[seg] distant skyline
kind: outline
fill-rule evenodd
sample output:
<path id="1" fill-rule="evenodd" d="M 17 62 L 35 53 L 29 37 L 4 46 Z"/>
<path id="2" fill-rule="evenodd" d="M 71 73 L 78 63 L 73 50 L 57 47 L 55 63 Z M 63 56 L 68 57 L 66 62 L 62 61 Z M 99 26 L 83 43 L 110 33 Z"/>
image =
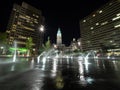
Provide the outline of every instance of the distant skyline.
<path id="1" fill-rule="evenodd" d="M 64 44 L 69 45 L 71 40 L 74 38 L 78 39 L 80 36 L 80 28 L 79 23 L 80 19 L 81 19 L 85 17 L 95 10 L 97 9 L 109 1 L 111 0 L 80 0 L 78 3 L 78 0 L 71 0 L 67 1 L 63 0 L 55 0 L 57 1 L 48 0 L 50 1 L 46 0 L 1 0 L 0 7 L 1 14 L 0 15 L 0 31 L 5 31 L 7 26 L 10 14 L 12 9 L 13 3 L 16 3 L 20 5 L 23 1 L 42 11 L 42 14 L 45 18 L 45 40 L 47 40 L 47 37 L 50 36 L 50 39 L 52 43 L 56 43 L 56 36 L 58 28 L 60 28 L 62 33 L 62 39 Z"/>

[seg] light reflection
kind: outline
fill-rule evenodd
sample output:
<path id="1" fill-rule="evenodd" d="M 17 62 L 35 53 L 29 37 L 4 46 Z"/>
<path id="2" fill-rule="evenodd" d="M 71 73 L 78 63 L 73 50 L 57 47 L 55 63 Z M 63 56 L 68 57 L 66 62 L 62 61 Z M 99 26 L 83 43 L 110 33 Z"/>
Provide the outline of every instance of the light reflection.
<path id="1" fill-rule="evenodd" d="M 17 61 L 16 60 L 16 55 L 17 45 L 15 40 L 14 42 L 14 47 L 15 49 L 13 57 L 13 62 Z"/>
<path id="2" fill-rule="evenodd" d="M 61 71 L 58 71 L 56 76 L 55 79 L 55 85 L 57 89 L 62 89 L 64 86 L 64 79 L 63 79 Z"/>
<path id="3" fill-rule="evenodd" d="M 107 56 L 108 59 L 110 59 L 110 56 Z"/>
<path id="4" fill-rule="evenodd" d="M 85 63 L 84 61 L 86 71 L 88 71 L 88 68 L 90 63 L 88 61 L 88 57 L 86 57 L 85 59 Z"/>
<path id="5" fill-rule="evenodd" d="M 57 68 L 57 59 L 53 59 L 53 71 L 56 72 Z"/>
<path id="6" fill-rule="evenodd" d="M 84 68 L 82 62 L 83 61 L 78 61 L 79 69 L 80 79 L 80 83 L 82 86 L 86 86 L 87 84 L 86 80 L 85 79 L 84 72 Z"/>
<path id="7" fill-rule="evenodd" d="M 104 69 L 105 69 L 105 65 L 102 59 L 102 64 Z"/>
<path id="8" fill-rule="evenodd" d="M 38 56 L 37 58 L 37 62 L 39 65 L 40 60 Z"/>
<path id="9" fill-rule="evenodd" d="M 45 70 L 46 58 L 44 56 L 42 62 L 43 63 L 42 66 L 42 70 Z"/>
<path id="10" fill-rule="evenodd" d="M 87 78 L 86 79 L 86 80 L 88 84 L 92 84 L 94 81 L 95 80 L 90 77 L 89 77 Z"/>
<path id="11" fill-rule="evenodd" d="M 84 76 L 82 74 L 80 77 L 80 83 L 82 86 L 86 86 L 87 84 L 87 83 Z"/>
<path id="12" fill-rule="evenodd" d="M 39 85 L 41 84 L 36 84 L 32 85 L 32 86 L 30 90 L 40 90 L 41 87 Z"/>
<path id="13" fill-rule="evenodd" d="M 82 61 L 78 61 L 79 67 L 79 72 L 82 76 L 84 74 L 84 70 L 83 66 Z"/>
<path id="14" fill-rule="evenodd" d="M 97 59 L 96 62 L 97 67 L 99 67 L 99 61 Z"/>
<path id="15" fill-rule="evenodd" d="M 44 56 L 45 58 L 46 52 L 47 51 L 42 52 L 37 58 L 37 63 L 39 64 L 41 57 Z"/>
<path id="16" fill-rule="evenodd" d="M 35 68 L 34 67 L 34 58 L 32 58 L 30 66 L 31 69 Z"/>
<path id="17" fill-rule="evenodd" d="M 118 71 L 117 63 L 118 62 L 114 60 L 113 62 L 112 60 L 115 70 Z"/>
<path id="18" fill-rule="evenodd" d="M 79 56 L 78 58 L 79 60 L 83 60 L 83 56 Z"/>
<path id="19" fill-rule="evenodd" d="M 67 56 L 67 66 L 69 63 L 69 56 Z"/>
<path id="20" fill-rule="evenodd" d="M 15 66 L 14 63 L 11 67 L 11 71 L 15 71 Z"/>

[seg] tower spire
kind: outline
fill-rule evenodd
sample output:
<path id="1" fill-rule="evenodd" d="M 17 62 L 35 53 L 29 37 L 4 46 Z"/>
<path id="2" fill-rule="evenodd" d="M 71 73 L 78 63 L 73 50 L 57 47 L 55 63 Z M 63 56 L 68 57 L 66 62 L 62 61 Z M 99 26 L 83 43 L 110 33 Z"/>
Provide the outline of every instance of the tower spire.
<path id="1" fill-rule="evenodd" d="M 60 28 L 58 28 L 57 35 L 57 45 L 63 44 L 62 43 L 62 34 Z"/>

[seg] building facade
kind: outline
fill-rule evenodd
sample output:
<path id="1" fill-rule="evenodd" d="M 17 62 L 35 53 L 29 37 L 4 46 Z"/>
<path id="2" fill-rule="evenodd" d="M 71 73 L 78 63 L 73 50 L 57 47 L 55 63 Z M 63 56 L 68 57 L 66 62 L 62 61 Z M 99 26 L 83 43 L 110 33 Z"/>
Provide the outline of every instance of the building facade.
<path id="1" fill-rule="evenodd" d="M 62 43 L 62 34 L 60 28 L 58 28 L 57 35 L 57 41 L 56 39 L 57 45 L 61 45 Z"/>
<path id="2" fill-rule="evenodd" d="M 23 2 L 21 6 L 16 4 L 13 5 L 13 7 L 10 17 L 7 28 L 7 31 L 6 31 L 8 34 L 8 44 L 12 46 L 13 46 L 15 40 L 17 44 L 17 47 L 26 47 L 26 43 L 27 39 L 31 37 L 33 41 L 33 48 L 38 49 L 42 44 L 43 39 L 42 34 L 39 29 L 42 24 L 43 26 L 44 22 L 44 17 L 42 15 L 41 11 L 28 4 L 24 2 Z"/>
<path id="3" fill-rule="evenodd" d="M 86 17 L 84 19 L 80 20 L 80 27 L 82 44 L 82 48 L 84 51 L 93 50 L 101 50 L 99 49 L 106 50 L 113 50 L 117 51 L 118 50 L 119 52 L 120 48 L 120 39 L 119 41 L 120 37 L 120 1 L 118 0 L 112 0 L 110 1 L 103 6 Z"/>

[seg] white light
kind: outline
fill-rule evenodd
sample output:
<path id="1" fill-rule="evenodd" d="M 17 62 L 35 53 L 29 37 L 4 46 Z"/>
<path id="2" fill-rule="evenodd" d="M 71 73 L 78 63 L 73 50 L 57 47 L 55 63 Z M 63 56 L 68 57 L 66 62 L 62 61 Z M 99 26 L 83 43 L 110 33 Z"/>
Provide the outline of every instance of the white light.
<path id="1" fill-rule="evenodd" d="M 120 17 L 120 16 L 116 16 L 118 17 L 115 17 L 112 19 L 113 21 L 119 19 Z"/>
<path id="2" fill-rule="evenodd" d="M 93 28 L 94 27 L 89 28 L 92 30 Z"/>
<path id="3" fill-rule="evenodd" d="M 57 59 L 53 59 L 53 72 L 56 72 L 57 70 Z"/>
<path id="4" fill-rule="evenodd" d="M 79 47 L 81 44 L 79 41 L 78 43 Z"/>
<path id="5" fill-rule="evenodd" d="M 97 15 L 93 14 L 93 18 L 94 17 Z"/>
<path id="6" fill-rule="evenodd" d="M 2 50 L 4 47 L 1 47 Z"/>
<path id="7" fill-rule="evenodd" d="M 111 40 L 110 42 L 112 43 L 114 41 Z"/>
<path id="8" fill-rule="evenodd" d="M 99 25 L 99 23 L 96 23 L 96 25 Z"/>
<path id="9" fill-rule="evenodd" d="M 101 25 L 104 25 L 108 23 L 108 21 L 104 21 L 106 22 L 101 23 Z"/>
<path id="10" fill-rule="evenodd" d="M 43 32 L 44 30 L 44 26 L 42 24 L 40 27 L 40 31 Z"/>
<path id="11" fill-rule="evenodd" d="M 83 20 L 83 22 L 86 22 L 86 20 Z"/>
<path id="12" fill-rule="evenodd" d="M 110 59 L 110 56 L 106 57 L 109 59 Z"/>
<path id="13" fill-rule="evenodd" d="M 120 13 L 118 13 L 117 16 L 120 16 Z"/>
<path id="14" fill-rule="evenodd" d="M 120 27 L 120 23 L 119 25 L 113 26 L 116 28 Z"/>
<path id="15" fill-rule="evenodd" d="M 54 48 L 57 48 L 57 45 L 54 45 Z"/>
<path id="16" fill-rule="evenodd" d="M 44 56 L 42 62 L 43 62 L 42 69 L 43 70 L 45 70 L 46 62 L 46 58 Z"/>
<path id="17" fill-rule="evenodd" d="M 100 10 L 99 13 L 102 13 L 102 10 Z"/>

